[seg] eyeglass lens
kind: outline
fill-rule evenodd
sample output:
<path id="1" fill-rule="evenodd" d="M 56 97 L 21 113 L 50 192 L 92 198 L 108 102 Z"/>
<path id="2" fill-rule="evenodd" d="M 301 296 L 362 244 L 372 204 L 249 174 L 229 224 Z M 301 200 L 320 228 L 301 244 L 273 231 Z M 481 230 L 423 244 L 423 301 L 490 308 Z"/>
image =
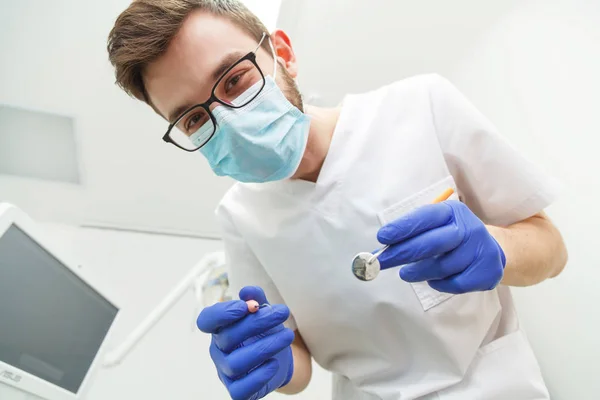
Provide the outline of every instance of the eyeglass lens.
<path id="1" fill-rule="evenodd" d="M 240 108 L 245 106 L 253 100 L 263 88 L 265 83 L 262 73 L 252 61 L 245 59 L 233 66 L 216 84 L 214 88 L 214 96 L 221 102 L 232 108 Z M 196 150 L 205 144 L 212 136 L 216 130 L 214 122 L 205 108 L 201 106 L 196 106 L 179 117 L 170 133 L 170 138 L 178 145 L 190 151 Z M 218 107 L 224 107 L 223 105 L 215 102 L 210 106 L 211 112 Z"/>

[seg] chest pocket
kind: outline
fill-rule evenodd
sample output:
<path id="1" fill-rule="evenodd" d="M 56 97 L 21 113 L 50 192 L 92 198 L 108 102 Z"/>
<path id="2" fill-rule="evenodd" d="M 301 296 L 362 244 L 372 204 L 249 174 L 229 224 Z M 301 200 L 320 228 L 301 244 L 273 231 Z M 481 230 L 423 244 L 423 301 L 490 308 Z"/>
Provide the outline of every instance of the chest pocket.
<path id="1" fill-rule="evenodd" d="M 458 200 L 457 189 L 453 177 L 449 176 L 409 197 L 404 199 L 379 213 L 378 214 L 379 223 L 383 226 L 393 221 L 410 212 L 416 208 L 431 203 L 448 188 L 454 189 L 454 193 L 449 199 Z M 438 305 L 452 297 L 452 294 L 439 292 L 429 286 L 428 282 L 420 282 L 416 283 L 410 283 L 424 310 L 426 311 Z"/>

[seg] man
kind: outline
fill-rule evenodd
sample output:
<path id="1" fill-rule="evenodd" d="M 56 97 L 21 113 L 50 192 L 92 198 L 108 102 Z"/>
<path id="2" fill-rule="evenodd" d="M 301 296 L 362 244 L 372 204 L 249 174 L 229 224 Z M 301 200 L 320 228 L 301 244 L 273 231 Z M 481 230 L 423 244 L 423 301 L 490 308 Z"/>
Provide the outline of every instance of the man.
<path id="1" fill-rule="evenodd" d="M 311 357 L 334 374 L 333 399 L 547 399 L 548 394 L 532 351 L 519 326 L 508 286 L 529 286 L 560 274 L 568 258 L 561 235 L 542 211 L 555 197 L 552 182 L 508 145 L 481 114 L 446 80 L 434 74 L 407 79 L 366 94 L 347 96 L 339 109 L 325 109 L 304 105 L 294 80 L 299 72 L 290 39 L 280 30 L 268 35 L 264 26 L 241 3 L 231 0 L 137 0 L 122 13 L 110 35 L 108 48 L 119 86 L 147 104 L 170 123 L 164 140 L 186 151 L 202 153 L 216 174 L 230 176 L 239 181 L 226 195 L 216 212 L 222 225 L 231 283 L 241 300 L 220 303 L 203 310 L 196 323 L 202 331 L 212 334 L 210 353 L 220 377 L 234 399 L 258 399 L 275 390 L 292 395 L 305 389 L 311 377 Z M 373 282 L 360 282 L 350 271 L 356 253 L 375 251 L 384 245 L 390 246 L 378 257 L 382 270 L 399 267 L 399 274 L 384 270 Z M 447 188 L 454 189 L 461 199 L 428 204 Z M 245 303 L 255 299 L 262 307 L 252 314 Z"/>

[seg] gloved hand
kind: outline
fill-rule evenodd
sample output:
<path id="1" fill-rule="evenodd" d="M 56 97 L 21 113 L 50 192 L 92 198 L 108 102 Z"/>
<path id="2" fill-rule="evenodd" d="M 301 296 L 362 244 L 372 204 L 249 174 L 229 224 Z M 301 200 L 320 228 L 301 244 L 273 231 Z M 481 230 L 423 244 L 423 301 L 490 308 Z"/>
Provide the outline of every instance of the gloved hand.
<path id="1" fill-rule="evenodd" d="M 295 335 L 290 329 L 284 328 L 283 323 L 289 318 L 289 309 L 284 305 L 275 305 L 262 308 L 251 314 L 245 301 L 255 300 L 260 304 L 268 304 L 263 289 L 256 287 L 245 287 L 239 292 L 240 300 L 218 303 L 203 310 L 197 320 L 197 326 L 203 332 L 212 334 L 210 354 L 216 366 L 219 377 L 234 400 L 256 400 L 285 385 L 290 381 L 293 373 L 293 363 L 291 345 Z"/>
<path id="2" fill-rule="evenodd" d="M 427 281 L 431 287 L 439 291 L 456 294 L 469 292 L 490 290 L 496 287 L 502 279 L 506 262 L 505 254 L 500 246 L 488 231 L 482 221 L 463 203 L 456 201 L 446 201 L 438 204 L 425 205 L 381 228 L 378 233 L 378 240 L 383 244 L 392 245 L 378 257 L 382 269 L 405 265 L 400 270 L 400 277 L 407 282 L 416 282 Z"/>

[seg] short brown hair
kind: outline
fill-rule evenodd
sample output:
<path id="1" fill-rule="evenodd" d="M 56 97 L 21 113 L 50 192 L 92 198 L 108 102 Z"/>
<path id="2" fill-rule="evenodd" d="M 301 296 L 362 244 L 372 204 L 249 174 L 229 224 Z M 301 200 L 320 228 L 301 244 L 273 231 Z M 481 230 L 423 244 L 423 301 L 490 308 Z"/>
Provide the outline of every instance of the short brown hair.
<path id="1" fill-rule="evenodd" d="M 267 30 L 263 23 L 238 0 L 134 0 L 125 11 L 119 15 L 109 35 L 107 47 L 110 61 L 115 69 L 116 83 L 131 96 L 150 104 L 143 80 L 142 74 L 147 65 L 154 61 L 166 52 L 169 45 L 180 29 L 187 17 L 195 10 L 205 10 L 215 15 L 226 17 L 234 24 L 258 40 Z M 268 41 L 264 40 L 263 44 L 268 50 Z"/>

